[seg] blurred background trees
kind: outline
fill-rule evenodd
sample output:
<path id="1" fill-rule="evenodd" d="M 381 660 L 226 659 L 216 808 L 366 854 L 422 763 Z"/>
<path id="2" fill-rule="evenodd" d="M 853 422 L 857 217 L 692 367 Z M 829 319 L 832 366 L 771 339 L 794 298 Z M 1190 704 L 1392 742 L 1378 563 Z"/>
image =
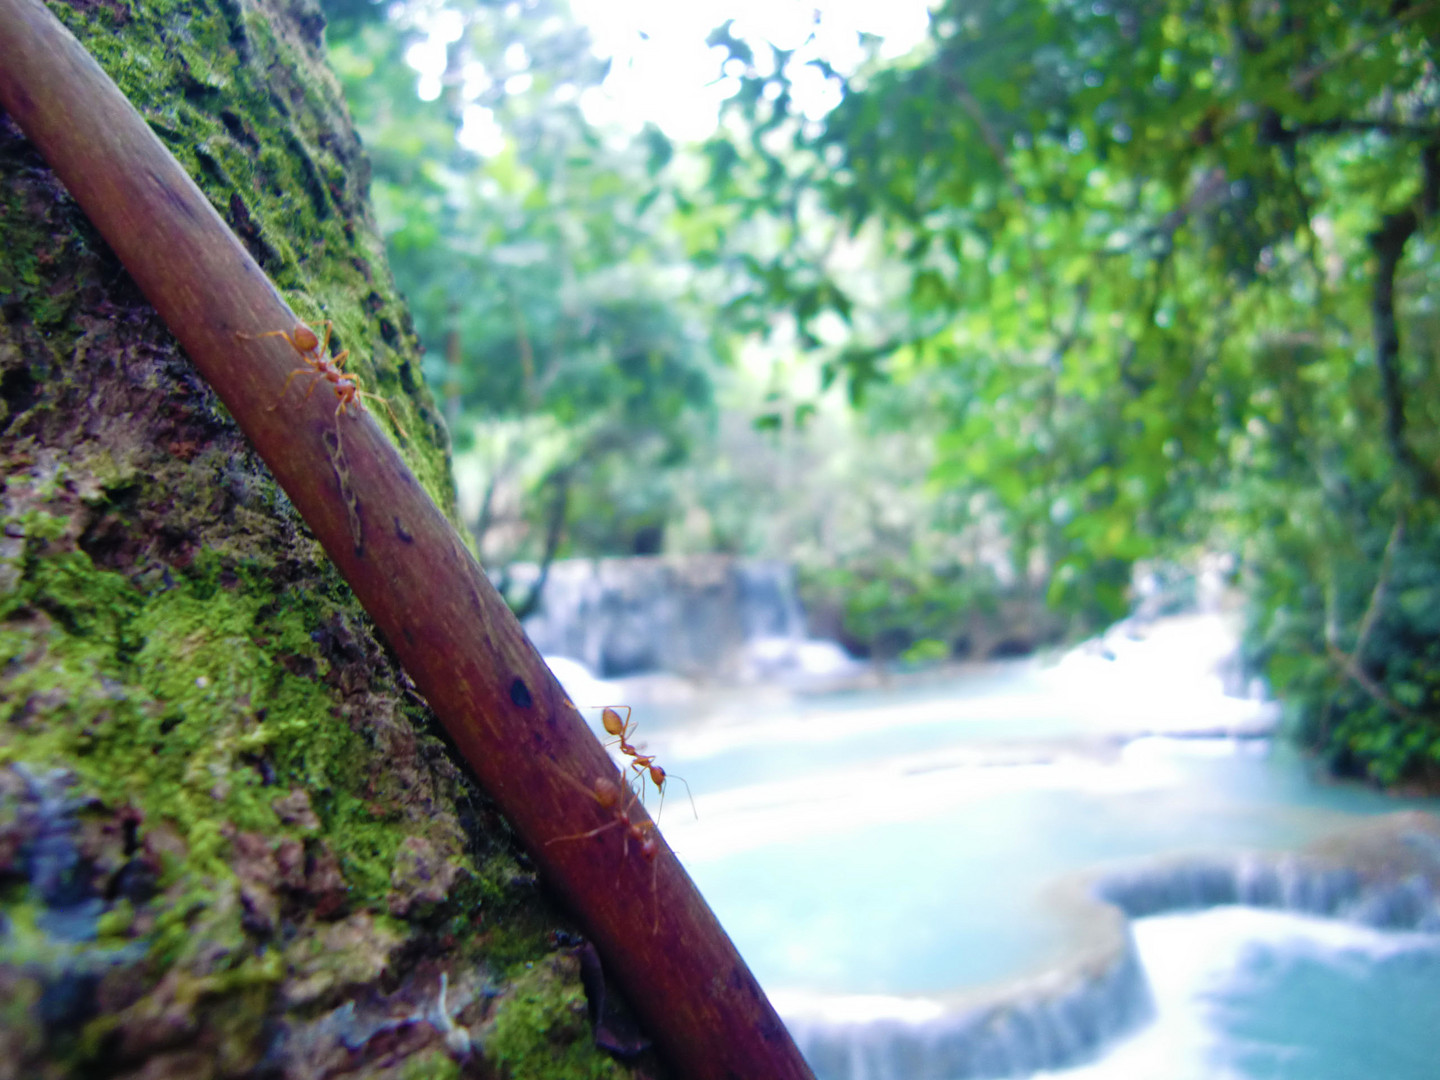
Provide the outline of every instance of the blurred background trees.
<path id="1" fill-rule="evenodd" d="M 488 565 L 564 555 L 723 551 L 796 561 L 813 607 L 853 648 L 917 659 L 962 653 L 973 614 L 1027 598 L 1051 611 L 1032 636 L 1083 632 L 1126 614 L 1135 567 L 1232 551 L 1249 605 L 1248 649 L 1302 734 L 1339 769 L 1391 782 L 1440 779 L 1440 452 L 1434 257 L 1440 189 L 1439 6 L 1422 2 L 1197 4 L 1178 0 L 950 0 L 935 7 L 925 43 L 897 60 L 863 38 L 859 66 L 779 49 L 725 24 L 710 39 L 736 89 L 713 136 L 695 145 L 674 143 L 652 125 L 632 135 L 593 126 L 581 104 L 607 73 L 562 1 L 369 4 L 330 3 L 329 44 L 374 163 L 374 199 L 456 440 L 462 495 Z"/>
<path id="2" fill-rule="evenodd" d="M 653 553 L 660 549 L 674 499 L 666 481 L 713 416 L 712 373 L 718 346 L 674 239 L 664 228 L 665 207 L 655 180 L 670 151 L 658 132 L 633 142 L 609 142 L 584 119 L 578 98 L 602 79 L 607 66 L 590 52 L 588 36 L 560 3 L 412 5 L 384 9 L 362 1 L 332 8 L 329 46 L 374 163 L 373 198 L 394 266 L 427 349 L 426 373 L 444 403 L 465 477 L 466 511 L 487 563 L 500 567 L 519 557 L 547 561 L 562 552 Z"/>

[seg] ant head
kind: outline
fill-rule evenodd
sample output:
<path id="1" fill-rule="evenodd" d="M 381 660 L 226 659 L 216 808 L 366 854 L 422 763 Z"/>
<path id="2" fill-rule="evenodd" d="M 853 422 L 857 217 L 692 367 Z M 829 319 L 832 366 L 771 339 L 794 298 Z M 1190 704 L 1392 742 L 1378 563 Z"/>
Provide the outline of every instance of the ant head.
<path id="1" fill-rule="evenodd" d="M 652 763 L 648 768 L 651 779 L 657 788 L 662 788 L 666 782 L 667 776 L 666 772 L 661 766 Z"/>
<path id="2" fill-rule="evenodd" d="M 651 832 L 646 834 L 640 845 L 640 850 L 643 857 L 648 861 L 654 861 L 658 853 L 658 842 L 653 833 Z"/>

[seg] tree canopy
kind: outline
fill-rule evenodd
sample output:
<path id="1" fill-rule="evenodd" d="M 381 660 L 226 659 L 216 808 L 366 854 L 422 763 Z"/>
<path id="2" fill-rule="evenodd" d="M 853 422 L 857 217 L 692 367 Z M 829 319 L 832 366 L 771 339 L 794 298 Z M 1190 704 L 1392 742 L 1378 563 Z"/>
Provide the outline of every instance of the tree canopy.
<path id="1" fill-rule="evenodd" d="M 912 623 L 907 640 L 946 639 L 944 612 L 991 601 L 1007 580 L 1038 591 L 1079 630 L 1125 613 L 1136 565 L 1230 550 L 1250 604 L 1249 649 L 1305 735 L 1340 767 L 1394 782 L 1440 769 L 1440 665 L 1433 624 L 1440 607 L 1434 213 L 1440 202 L 1440 123 L 1435 58 L 1440 9 L 1424 2 L 1195 4 L 1186 0 L 950 0 L 935 7 L 924 45 L 900 60 L 872 58 L 853 72 L 746 38 L 728 23 L 710 37 L 740 79 L 717 134 L 699 147 L 673 146 L 654 128 L 627 142 L 591 128 L 576 102 L 605 75 L 560 6 L 464 7 L 433 104 L 394 84 L 414 81 L 396 25 L 353 25 L 336 49 L 376 162 L 376 193 L 400 277 L 432 353 L 430 373 L 459 414 L 525 424 L 527 446 L 556 445 L 531 492 L 570 490 L 566 551 L 633 551 L 643 523 L 666 524 L 700 501 L 716 521 L 747 486 L 716 477 L 735 465 L 708 433 L 717 387 L 734 384 L 722 361 L 758 339 L 820 372 L 815 394 L 779 387 L 744 406 L 781 437 L 816 429 L 827 386 L 847 390 L 850 434 L 873 446 L 914 439 L 918 472 L 890 471 L 879 483 L 925 493 L 863 543 L 816 565 L 871 618 Z M 844 505 L 883 454 L 861 454 L 847 478 L 812 464 L 815 490 Z M 499 133 L 479 156 L 463 145 L 483 119 Z M 817 112 L 811 93 L 818 76 L 839 105 Z M 821 510 L 787 537 L 826 532 Z M 942 539 L 995 534 L 986 551 Z M 683 450 L 700 444 L 710 456 L 685 466 Z"/>
<path id="2" fill-rule="evenodd" d="M 444 8 L 413 4 L 380 21 L 373 8 L 335 8 L 330 46 L 374 163 L 373 195 L 395 271 L 409 298 L 419 334 L 428 349 L 427 369 L 462 449 L 476 449 L 488 467 L 486 494 L 471 518 L 484 548 L 500 562 L 522 556 L 552 556 L 561 549 L 624 553 L 647 544 L 646 531 L 662 531 L 668 508 L 663 485 L 626 482 L 637 468 L 651 476 L 684 458 L 711 405 L 711 343 L 684 265 L 664 230 L 654 177 L 670 151 L 658 131 L 633 144 L 608 141 L 587 122 L 577 102 L 606 72 L 590 50 L 587 36 L 558 1 L 527 5 L 462 4 Z M 500 506 L 505 485 L 524 493 L 519 507 Z"/>
<path id="3" fill-rule="evenodd" d="M 1024 557 L 1034 552 L 1052 602 L 1075 611 L 1122 615 L 1134 563 L 1211 546 L 1238 550 L 1253 609 L 1250 644 L 1276 689 L 1338 763 L 1393 781 L 1440 763 L 1433 637 L 1436 473 L 1433 248 L 1440 140 L 1434 46 L 1440 11 L 1422 4 L 953 1 L 935 10 L 927 45 L 901 64 L 875 65 L 847 81 L 843 102 L 818 126 L 795 115 L 785 68 L 751 78 L 733 106 L 744 122 L 711 144 L 708 190 L 722 207 L 743 192 L 798 236 L 844 226 L 827 255 L 735 253 L 756 267 L 748 305 L 790 308 L 804 328 L 838 317 L 852 331 L 821 354 L 827 371 L 859 396 L 876 380 L 945 379 L 949 404 L 933 479 L 982 494 Z M 889 275 L 880 291 L 855 274 L 845 243 L 865 245 Z"/>

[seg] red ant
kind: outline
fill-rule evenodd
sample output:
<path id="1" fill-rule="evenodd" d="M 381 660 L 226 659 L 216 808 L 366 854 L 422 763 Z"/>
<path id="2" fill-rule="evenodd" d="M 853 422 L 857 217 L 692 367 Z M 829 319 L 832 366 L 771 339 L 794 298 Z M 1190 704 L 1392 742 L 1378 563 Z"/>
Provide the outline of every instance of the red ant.
<path id="1" fill-rule="evenodd" d="M 628 857 L 628 844 L 633 837 L 640 846 L 641 855 L 648 861 L 653 861 L 658 850 L 658 844 L 654 837 L 655 825 L 651 821 L 633 822 L 630 817 L 630 812 L 639 797 L 625 788 L 631 796 L 628 805 L 622 805 L 621 788 L 612 780 L 602 777 L 596 779 L 590 794 L 603 809 L 613 813 L 613 820 L 589 831 L 551 839 L 546 844 L 590 838 L 617 826 L 621 826 L 625 853 Z"/>
<path id="2" fill-rule="evenodd" d="M 611 779 L 600 777 L 595 780 L 590 794 L 603 809 L 613 814 L 613 819 L 589 831 L 553 838 L 545 842 L 547 846 L 556 843 L 588 839 L 618 826 L 622 829 L 623 850 L 622 859 L 628 858 L 629 844 L 632 839 L 637 842 L 641 856 L 652 866 L 652 902 L 654 906 L 654 929 L 658 933 L 658 868 L 657 859 L 659 848 L 656 825 L 651 820 L 635 821 L 629 816 L 639 797 L 627 786 L 618 785 Z M 631 796 L 628 804 L 622 803 L 622 789 Z M 576 781 L 570 780 L 576 787 L 580 786 Z"/>
<path id="3" fill-rule="evenodd" d="M 309 373 L 315 375 L 305 395 L 306 401 L 322 380 L 330 382 L 339 401 L 336 411 L 337 418 L 351 405 L 364 409 L 362 398 L 371 398 L 384 404 L 396 429 L 403 437 L 407 437 L 388 399 L 380 395 L 360 389 L 356 375 L 344 371 L 344 365 L 350 350 L 344 350 L 332 357 L 328 355 L 333 323 L 326 320 L 323 340 L 308 326 L 299 323 L 292 331 L 280 330 L 257 335 L 237 333 L 237 337 L 244 340 L 255 340 L 278 336 L 284 338 L 299 355 L 306 365 L 291 371 L 282 389 L 280 397 L 270 411 L 278 409 L 290 385 L 297 376 Z"/>
<path id="4" fill-rule="evenodd" d="M 627 740 L 637 724 L 632 718 L 632 709 L 627 705 L 621 705 L 627 712 L 623 722 L 616 708 L 607 706 L 602 709 L 602 724 L 609 735 L 616 737 L 621 751 L 633 759 L 628 766 L 634 770 L 643 794 L 644 782 L 647 775 L 660 794 L 662 810 L 665 790 L 669 775 L 665 769 L 656 763 L 653 755 L 643 754 Z M 676 776 L 685 786 L 692 805 L 692 812 L 698 817 L 688 783 L 683 777 Z"/>

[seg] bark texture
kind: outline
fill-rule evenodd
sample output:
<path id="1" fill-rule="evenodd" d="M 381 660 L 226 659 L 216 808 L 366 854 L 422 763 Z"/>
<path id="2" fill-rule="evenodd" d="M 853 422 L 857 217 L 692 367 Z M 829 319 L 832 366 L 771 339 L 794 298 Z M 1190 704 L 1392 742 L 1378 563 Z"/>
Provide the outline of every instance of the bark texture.
<path id="1" fill-rule="evenodd" d="M 0 1077 L 624 1076 L 634 1072 L 595 1048 L 571 927 L 548 908 L 508 828 L 458 767 L 432 717 L 286 498 L 86 219 L 8 119 L 0 118 L 0 892 Z M 128 94 L 295 309 L 314 325 L 331 319 L 366 387 L 391 397 L 409 435 L 404 454 L 425 487 L 453 517 L 445 433 L 419 377 L 417 346 L 365 208 L 365 161 L 321 56 L 322 16 L 310 3 L 110 1 L 51 6 Z"/>

